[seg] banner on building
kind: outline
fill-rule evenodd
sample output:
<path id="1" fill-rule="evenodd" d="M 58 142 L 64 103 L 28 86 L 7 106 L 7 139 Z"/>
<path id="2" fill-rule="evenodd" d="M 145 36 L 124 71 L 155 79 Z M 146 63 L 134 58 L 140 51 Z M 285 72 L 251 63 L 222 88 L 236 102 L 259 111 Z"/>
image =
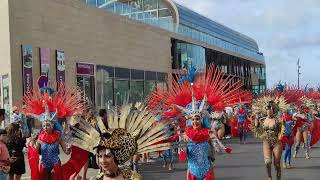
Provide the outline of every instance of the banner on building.
<path id="1" fill-rule="evenodd" d="M 26 92 L 32 91 L 33 87 L 33 61 L 32 46 L 30 45 L 22 45 L 22 49 L 23 73 L 23 93 L 27 93 Z"/>
<path id="2" fill-rule="evenodd" d="M 77 63 L 76 65 L 77 75 L 93 76 L 94 76 L 94 64 L 81 63 Z"/>
<path id="3" fill-rule="evenodd" d="M 56 59 L 57 75 L 57 81 L 61 82 L 65 82 L 65 56 L 64 51 L 60 50 L 57 50 L 56 53 Z"/>
<path id="4" fill-rule="evenodd" d="M 10 121 L 10 107 L 9 86 L 10 85 L 9 76 L 8 74 L 2 76 L 2 106 L 4 110 L 5 108 L 6 115 L 7 117 L 4 123 L 5 123 L 4 125 L 8 124 Z"/>
<path id="5" fill-rule="evenodd" d="M 49 76 L 50 62 L 50 48 L 40 48 L 40 69 L 41 75 L 45 76 Z"/>

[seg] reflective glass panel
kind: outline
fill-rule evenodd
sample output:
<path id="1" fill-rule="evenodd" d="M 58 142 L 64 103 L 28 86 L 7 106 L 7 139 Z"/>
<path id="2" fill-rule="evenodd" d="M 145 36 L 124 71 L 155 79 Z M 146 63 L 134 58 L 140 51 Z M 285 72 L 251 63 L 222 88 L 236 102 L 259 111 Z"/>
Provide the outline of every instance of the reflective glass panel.
<path id="1" fill-rule="evenodd" d="M 130 86 L 130 102 L 142 102 L 143 100 L 144 83 L 144 81 L 136 81 L 132 80 Z"/>
<path id="2" fill-rule="evenodd" d="M 129 80 L 115 80 L 114 89 L 114 93 L 115 103 L 116 107 L 118 105 L 122 105 L 122 104 L 127 102 L 128 101 L 129 93 Z"/>

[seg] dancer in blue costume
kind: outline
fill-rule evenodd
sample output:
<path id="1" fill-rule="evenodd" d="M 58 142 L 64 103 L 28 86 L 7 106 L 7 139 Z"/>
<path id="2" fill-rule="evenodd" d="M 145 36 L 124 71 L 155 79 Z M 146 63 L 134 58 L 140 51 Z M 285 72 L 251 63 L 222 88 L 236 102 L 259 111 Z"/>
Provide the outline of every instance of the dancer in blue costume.
<path id="1" fill-rule="evenodd" d="M 237 124 L 238 132 L 240 141 L 240 145 L 243 141 L 244 144 L 246 144 L 246 140 L 248 128 L 247 121 L 247 115 L 246 111 L 243 106 L 239 106 L 239 109 L 237 113 Z"/>
<path id="2" fill-rule="evenodd" d="M 282 138 L 283 147 L 286 149 L 284 149 L 283 158 L 283 168 L 291 168 L 291 160 L 292 156 L 291 154 L 292 150 L 292 146 L 294 142 L 294 135 L 296 131 L 295 124 L 296 124 L 294 120 L 292 118 L 293 113 L 293 109 L 289 109 L 286 113 L 283 114 L 284 123 L 285 127 L 284 135 Z"/>
<path id="3" fill-rule="evenodd" d="M 209 148 L 211 148 L 210 144 L 209 143 L 210 138 L 209 133 L 209 128 L 206 128 L 202 126 L 202 122 L 203 118 L 202 119 L 201 115 L 196 113 L 192 115 L 192 126 L 187 128 L 186 131 L 186 135 L 185 133 L 184 138 L 187 143 L 187 147 L 188 169 L 188 180 L 195 180 L 199 179 L 210 180 L 214 179 L 214 175 L 210 160 L 209 159 Z"/>

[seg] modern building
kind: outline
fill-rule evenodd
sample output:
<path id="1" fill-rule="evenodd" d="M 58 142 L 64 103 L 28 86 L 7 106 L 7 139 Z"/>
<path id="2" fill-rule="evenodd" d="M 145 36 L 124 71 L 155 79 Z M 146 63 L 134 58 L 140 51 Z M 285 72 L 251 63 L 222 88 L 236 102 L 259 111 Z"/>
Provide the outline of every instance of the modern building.
<path id="1" fill-rule="evenodd" d="M 205 64 L 215 63 L 227 73 L 243 80 L 246 89 L 250 89 L 257 94 L 266 88 L 265 65 L 264 56 L 260 51 L 255 40 L 176 3 L 172 0 L 23 0 L 0 0 L 0 47 L 1 103 L 8 111 L 14 104 L 19 104 L 23 93 L 37 85 L 37 78 L 41 75 L 47 75 L 52 81 L 61 80 L 71 86 L 79 86 L 85 93 L 92 103 L 98 107 L 119 104 L 125 101 L 141 100 L 156 86 L 166 87 L 165 81 L 168 74 L 191 64 L 196 66 L 199 71 L 203 70 Z"/>

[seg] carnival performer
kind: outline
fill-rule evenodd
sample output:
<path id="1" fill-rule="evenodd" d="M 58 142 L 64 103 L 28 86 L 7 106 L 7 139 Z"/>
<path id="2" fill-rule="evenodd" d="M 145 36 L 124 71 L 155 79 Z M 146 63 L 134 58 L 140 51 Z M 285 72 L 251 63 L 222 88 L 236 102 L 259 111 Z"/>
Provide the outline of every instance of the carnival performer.
<path id="1" fill-rule="evenodd" d="M 238 110 L 236 114 L 237 120 L 237 126 L 239 137 L 239 141 L 241 145 L 242 141 L 245 145 L 246 144 L 246 140 L 248 131 L 247 115 L 246 110 L 245 110 L 243 105 L 240 105 Z"/>
<path id="2" fill-rule="evenodd" d="M 222 140 L 225 134 L 225 126 L 223 122 L 224 120 L 225 122 L 225 117 L 223 113 L 219 113 L 211 111 L 213 112 L 210 113 L 211 117 L 210 115 L 212 121 L 211 124 L 211 129 L 217 138 L 221 140 L 221 138 Z"/>
<path id="3" fill-rule="evenodd" d="M 263 96 L 253 101 L 252 109 L 254 113 L 262 114 L 262 118 L 256 118 L 254 123 L 252 125 L 252 130 L 258 138 L 263 139 L 263 151 L 267 174 L 268 179 L 271 180 L 272 178 L 271 170 L 272 158 L 273 158 L 274 165 L 276 170 L 276 176 L 277 180 L 281 180 L 281 167 L 280 162 L 281 164 L 282 146 L 281 139 L 283 135 L 284 131 L 284 125 L 282 120 L 277 116 L 279 111 L 283 111 L 288 108 L 284 98 L 282 97 Z"/>
<path id="4" fill-rule="evenodd" d="M 313 126 L 313 118 L 312 113 L 311 113 L 309 108 L 303 105 L 298 109 L 298 112 L 293 115 L 293 119 L 296 120 L 298 124 L 300 124 L 299 128 L 296 134 L 296 140 L 295 151 L 293 157 L 296 158 L 298 154 L 299 149 L 302 141 L 303 141 L 303 146 L 305 150 L 305 155 L 306 159 L 310 159 L 310 149 L 311 133 Z"/>
<path id="5" fill-rule="evenodd" d="M 292 150 L 292 146 L 294 143 L 294 138 L 296 131 L 296 122 L 293 120 L 292 116 L 294 112 L 294 110 L 295 109 L 291 108 L 284 113 L 282 119 L 283 117 L 285 127 L 284 136 L 282 137 L 282 141 L 284 149 L 283 158 L 283 168 L 287 168 L 290 169 L 291 167 Z"/>
<path id="6" fill-rule="evenodd" d="M 136 180 L 141 179 L 141 176 L 135 172 L 131 171 L 130 167 L 126 165 L 131 158 L 135 155 L 166 150 L 170 149 L 170 143 L 156 143 L 158 142 L 165 141 L 167 138 L 164 132 L 165 124 L 160 123 L 155 125 L 154 123 L 155 115 L 148 111 L 145 104 L 138 105 L 136 104 L 125 104 L 121 107 L 109 112 L 108 114 L 109 124 L 109 128 L 105 133 L 101 133 L 94 128 L 86 121 L 79 117 L 72 117 L 78 122 L 76 126 L 72 127 L 70 132 L 68 134 L 68 142 L 72 144 L 74 143 L 86 150 L 96 154 L 101 173 L 92 179 L 108 179 L 131 180 Z M 97 119 L 97 124 L 100 129 L 105 129 L 104 124 L 99 122 L 102 119 Z M 78 136 L 73 136 L 74 133 Z"/>
<path id="7" fill-rule="evenodd" d="M 183 136 L 186 144 L 186 148 L 185 153 L 179 153 L 181 154 L 186 154 L 188 165 L 187 179 L 192 180 L 201 179 L 210 180 L 214 179 L 214 174 L 210 157 L 209 150 L 214 151 L 210 145 L 211 143 L 211 139 L 215 137 L 212 131 L 210 131 L 210 114 L 207 110 L 211 108 L 217 114 L 216 117 L 218 117 L 225 107 L 234 105 L 238 98 L 245 95 L 241 89 L 242 85 L 242 81 L 235 81 L 235 83 L 230 83 L 236 79 L 230 76 L 224 78 L 225 75 L 222 70 L 217 67 L 210 65 L 207 70 L 206 66 L 203 73 L 197 75 L 194 82 L 188 82 L 180 83 L 176 81 L 169 82 L 171 86 L 167 92 L 163 94 L 163 91 L 155 90 L 149 98 L 150 103 L 160 102 L 165 106 L 164 109 L 171 109 L 173 115 L 175 112 L 177 116 L 183 114 L 187 120 L 187 126 Z M 180 79 L 179 77 L 175 79 Z"/>
<path id="8" fill-rule="evenodd" d="M 44 86 L 42 81 L 38 81 L 38 88 L 26 93 L 24 96 L 23 101 L 25 105 L 23 112 L 25 115 L 29 115 L 40 121 L 42 124 L 42 130 L 36 140 L 34 135 L 28 139 L 28 156 L 32 180 L 45 180 L 49 179 L 62 180 L 67 180 L 73 174 L 81 169 L 85 162 L 80 157 L 89 154 L 85 151 L 75 147 L 67 147 L 62 131 L 57 120 L 73 115 L 75 112 L 84 110 L 85 106 L 81 101 L 81 97 L 76 96 L 75 94 L 80 94 L 77 89 L 67 88 L 60 82 L 58 89 L 56 84 L 52 87 L 48 81 Z M 59 145 L 65 153 L 69 155 L 72 151 L 71 157 L 66 164 L 62 165 L 59 156 Z M 41 155 L 40 166 L 39 165 L 39 155 Z M 56 88 L 58 91 L 54 92 Z"/>

